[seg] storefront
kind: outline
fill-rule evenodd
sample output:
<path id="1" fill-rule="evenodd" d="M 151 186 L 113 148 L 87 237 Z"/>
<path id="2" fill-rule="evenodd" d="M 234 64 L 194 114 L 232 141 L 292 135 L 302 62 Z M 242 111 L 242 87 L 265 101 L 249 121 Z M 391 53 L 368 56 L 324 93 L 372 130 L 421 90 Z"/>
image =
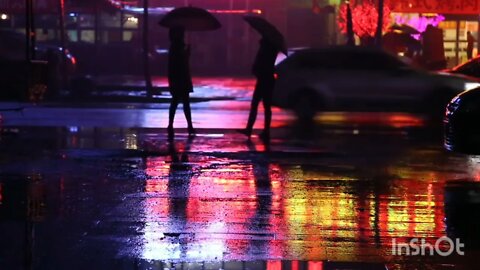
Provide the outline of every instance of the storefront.
<path id="1" fill-rule="evenodd" d="M 143 1 L 125 1 L 65 0 L 65 27 L 67 39 L 67 47 L 71 50 L 78 60 L 78 67 L 84 73 L 96 74 L 103 73 L 117 74 L 122 73 L 141 73 L 143 69 L 142 59 L 143 13 Z M 269 20 L 279 20 L 282 16 L 276 10 L 270 9 L 268 14 L 262 12 L 269 2 L 264 0 L 260 4 L 247 1 L 233 1 L 193 0 L 188 3 L 208 9 L 219 19 L 223 27 L 215 32 L 189 33 L 188 42 L 192 44 L 192 59 L 191 64 L 193 71 L 197 74 L 205 73 L 240 72 L 249 73 L 251 63 L 256 51 L 258 39 L 242 18 L 245 14 L 252 14 L 267 16 Z M 167 29 L 159 26 L 158 22 L 163 15 L 174 7 L 184 6 L 185 0 L 150 2 L 149 37 L 150 57 L 153 73 L 165 74 L 166 62 L 166 51 L 169 45 Z M 49 5 L 44 8 L 35 7 L 35 30 L 36 42 L 60 44 L 60 32 L 58 0 L 42 0 Z M 0 0 L 0 23 L 0 27 L 20 32 L 25 32 L 25 7 L 14 5 L 18 0 Z M 271 0 L 271 7 L 284 7 L 277 5 Z"/>
<path id="2" fill-rule="evenodd" d="M 422 1 L 404 0 L 395 1 L 391 0 L 389 4 L 395 17 L 402 17 L 407 24 L 424 29 L 425 25 L 429 18 L 437 18 L 438 27 L 443 29 L 445 54 L 447 61 L 447 66 L 452 67 L 467 60 L 467 33 L 470 32 L 475 39 L 474 44 L 473 56 L 477 55 L 478 49 L 478 44 L 477 40 L 480 40 L 479 24 L 480 12 L 480 0 L 426 0 Z"/>

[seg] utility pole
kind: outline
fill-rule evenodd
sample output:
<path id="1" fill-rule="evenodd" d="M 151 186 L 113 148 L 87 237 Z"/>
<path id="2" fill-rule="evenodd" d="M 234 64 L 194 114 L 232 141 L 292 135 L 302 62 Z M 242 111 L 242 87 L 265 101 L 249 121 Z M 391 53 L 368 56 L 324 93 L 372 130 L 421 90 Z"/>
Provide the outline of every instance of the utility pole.
<path id="1" fill-rule="evenodd" d="M 68 77 L 67 72 L 67 68 L 66 47 L 67 47 L 66 43 L 66 39 L 65 18 L 65 0 L 58 0 L 58 12 L 59 16 L 60 34 L 60 43 L 63 51 L 62 56 L 62 60 L 61 58 L 63 68 L 62 71 L 62 84 L 64 87 L 68 87 L 67 78 Z"/>
<path id="2" fill-rule="evenodd" d="M 227 17 L 227 45 L 226 43 L 227 49 L 227 56 L 226 54 L 227 60 L 226 62 L 228 67 L 228 72 L 231 72 L 232 68 L 231 70 L 233 59 L 233 43 L 232 45 L 233 37 L 233 18 L 231 14 L 230 13 Z M 234 8 L 234 4 L 233 0 L 229 0 L 228 5 L 228 9 L 231 13 L 233 9 Z"/>
<path id="3" fill-rule="evenodd" d="M 152 89 L 153 88 L 152 83 L 150 70 L 149 57 L 149 6 L 149 2 L 148 0 L 144 0 L 143 3 L 144 22 L 143 23 L 143 47 L 144 73 L 145 81 L 146 85 L 147 97 L 151 98 L 153 96 Z"/>
<path id="4" fill-rule="evenodd" d="M 384 8 L 384 0 L 378 0 L 378 16 L 376 33 L 375 38 L 375 43 L 377 47 L 381 48 L 382 46 L 382 36 L 383 24 L 383 20 L 384 12 L 383 14 Z"/>
<path id="5" fill-rule="evenodd" d="M 31 28 L 31 19 L 32 21 L 31 10 L 32 0 L 25 0 L 25 20 L 26 18 L 25 24 L 26 44 L 26 52 L 25 50 L 26 56 L 26 61 L 29 63 L 32 58 L 31 51 Z"/>
<path id="6" fill-rule="evenodd" d="M 355 42 L 353 26 L 353 21 L 350 3 L 349 1 L 346 1 L 347 15 L 347 46 L 355 46 Z"/>
<path id="7" fill-rule="evenodd" d="M 36 57 L 35 46 L 36 48 L 36 37 L 35 20 L 34 5 L 34 1 L 32 0 L 30 0 L 30 4 L 29 6 L 30 12 L 29 10 L 30 16 L 30 36 L 31 48 L 30 46 L 31 54 L 31 58 L 34 60 Z"/>

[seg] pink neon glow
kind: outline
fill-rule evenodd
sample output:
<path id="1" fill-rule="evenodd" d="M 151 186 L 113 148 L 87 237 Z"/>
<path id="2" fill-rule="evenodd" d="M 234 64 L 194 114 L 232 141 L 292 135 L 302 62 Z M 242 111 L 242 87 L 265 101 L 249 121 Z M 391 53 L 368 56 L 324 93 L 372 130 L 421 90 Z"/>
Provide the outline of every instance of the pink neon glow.
<path id="1" fill-rule="evenodd" d="M 247 14 L 251 13 L 258 14 L 262 14 L 262 11 L 258 9 L 250 10 L 238 9 L 240 10 L 207 10 L 211 13 L 224 14 Z"/>
<path id="2" fill-rule="evenodd" d="M 443 21 L 445 20 L 445 17 L 441 15 L 437 15 L 432 17 L 419 16 L 411 17 L 400 14 L 396 14 L 394 18 L 395 23 L 399 25 L 405 24 L 410 26 L 414 28 L 420 32 L 421 33 L 425 31 L 428 25 L 437 26 Z M 418 39 L 418 35 L 414 35 L 414 37 Z"/>

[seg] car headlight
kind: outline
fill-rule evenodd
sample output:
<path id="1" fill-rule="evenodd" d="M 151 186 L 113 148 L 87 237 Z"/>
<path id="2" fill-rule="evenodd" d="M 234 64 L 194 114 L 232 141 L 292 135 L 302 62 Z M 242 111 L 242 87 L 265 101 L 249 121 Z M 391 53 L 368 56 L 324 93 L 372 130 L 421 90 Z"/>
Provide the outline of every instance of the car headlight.
<path id="1" fill-rule="evenodd" d="M 464 85 L 464 89 L 465 91 L 473 89 L 480 87 L 480 83 L 476 82 L 465 82 Z"/>
<path id="2" fill-rule="evenodd" d="M 447 115 L 455 111 L 456 111 L 460 104 L 461 99 L 460 96 L 461 95 L 458 95 L 452 99 L 449 103 L 446 108 L 446 115 Z"/>

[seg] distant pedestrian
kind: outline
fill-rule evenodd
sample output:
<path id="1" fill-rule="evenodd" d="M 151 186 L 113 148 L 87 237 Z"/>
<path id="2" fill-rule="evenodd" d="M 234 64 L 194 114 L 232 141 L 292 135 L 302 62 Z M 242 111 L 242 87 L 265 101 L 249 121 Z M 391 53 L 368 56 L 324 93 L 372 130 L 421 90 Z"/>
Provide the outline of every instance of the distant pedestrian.
<path id="1" fill-rule="evenodd" d="M 274 68 L 275 62 L 279 49 L 265 38 L 260 39 L 260 47 L 255 59 L 252 70 L 252 72 L 257 79 L 255 89 L 253 95 L 249 116 L 246 128 L 238 131 L 250 138 L 254 124 L 256 120 L 259 102 L 262 101 L 264 109 L 264 129 L 260 136 L 261 139 L 265 141 L 269 141 L 270 135 L 271 117 L 272 119 L 271 103 L 272 95 L 275 83 L 274 72 Z"/>
<path id="2" fill-rule="evenodd" d="M 188 125 L 188 131 L 189 135 L 194 135 L 195 131 L 192 123 L 190 103 L 190 92 L 193 92 L 193 88 L 189 65 L 190 47 L 185 44 L 184 39 L 184 28 L 170 28 L 169 35 L 171 44 L 169 49 L 168 60 L 168 75 L 169 89 L 172 96 L 169 111 L 168 135 L 171 140 L 174 136 L 174 130 L 173 126 L 176 110 L 179 103 L 183 103 L 183 109 Z"/>
<path id="3" fill-rule="evenodd" d="M 472 59 L 473 55 L 473 51 L 475 39 L 470 31 L 467 31 L 467 57 L 468 59 Z"/>

